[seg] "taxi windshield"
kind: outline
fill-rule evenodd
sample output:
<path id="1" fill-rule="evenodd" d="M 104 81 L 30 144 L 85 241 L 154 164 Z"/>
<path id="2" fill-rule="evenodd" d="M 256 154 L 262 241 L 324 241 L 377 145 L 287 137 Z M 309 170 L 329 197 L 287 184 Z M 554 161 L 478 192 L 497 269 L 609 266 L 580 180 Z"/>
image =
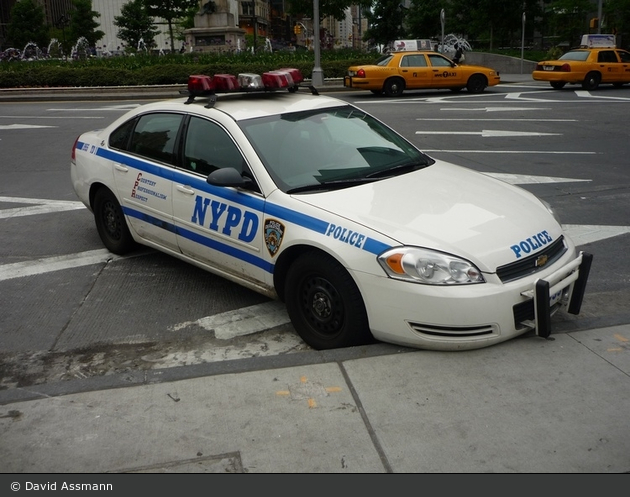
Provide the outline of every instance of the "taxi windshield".
<path id="1" fill-rule="evenodd" d="M 379 121 L 351 105 L 312 111 L 290 113 L 241 121 L 240 125 L 268 171 L 280 189 L 286 192 L 302 192 L 349 187 L 364 182 L 376 181 L 394 175 L 402 174 L 433 164 L 433 160 L 421 152 L 401 136 Z"/>

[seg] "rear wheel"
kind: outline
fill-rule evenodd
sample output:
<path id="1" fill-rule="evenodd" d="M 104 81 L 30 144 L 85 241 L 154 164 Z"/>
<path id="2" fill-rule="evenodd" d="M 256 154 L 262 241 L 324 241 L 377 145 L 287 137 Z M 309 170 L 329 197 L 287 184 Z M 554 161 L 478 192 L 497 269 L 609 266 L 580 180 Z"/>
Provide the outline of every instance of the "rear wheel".
<path id="1" fill-rule="evenodd" d="M 120 205 L 112 192 L 106 188 L 101 188 L 96 194 L 94 200 L 94 214 L 97 230 L 102 241 L 105 246 L 110 252 L 121 255 L 125 254 L 134 248 L 135 243 L 129 230 Z"/>
<path id="2" fill-rule="evenodd" d="M 389 78 L 384 84 L 383 89 L 383 93 L 388 97 L 397 97 L 401 96 L 404 90 L 405 84 L 404 80 L 400 78 Z"/>
<path id="3" fill-rule="evenodd" d="M 485 89 L 487 85 L 487 81 L 485 77 L 479 74 L 475 74 L 470 77 L 466 87 L 469 93 L 482 93 Z"/>
<path id="4" fill-rule="evenodd" d="M 601 81 L 601 75 L 596 72 L 589 72 L 582 83 L 582 87 L 584 90 L 591 91 L 597 89 Z"/>
<path id="5" fill-rule="evenodd" d="M 559 90 L 563 88 L 566 84 L 565 82 L 550 82 L 551 85 L 554 89 Z"/>
<path id="6" fill-rule="evenodd" d="M 334 259 L 322 252 L 310 251 L 299 257 L 288 270 L 286 281 L 286 306 L 291 322 L 302 339 L 311 347 L 320 350 L 360 345 L 374 341 L 368 326 L 367 313 L 359 290 L 347 270 Z"/>

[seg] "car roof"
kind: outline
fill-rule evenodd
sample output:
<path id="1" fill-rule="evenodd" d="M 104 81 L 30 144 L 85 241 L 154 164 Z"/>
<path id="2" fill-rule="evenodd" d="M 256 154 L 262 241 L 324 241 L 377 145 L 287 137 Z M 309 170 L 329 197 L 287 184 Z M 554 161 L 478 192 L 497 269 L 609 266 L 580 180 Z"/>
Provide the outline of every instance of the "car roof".
<path id="1" fill-rule="evenodd" d="M 211 108 L 226 114 L 236 121 L 254 118 L 293 112 L 307 111 L 348 105 L 346 102 L 333 97 L 297 91 L 293 93 L 283 90 L 273 92 L 235 93 L 217 94 L 217 98 Z M 214 113 L 208 107 L 209 99 L 205 97 L 196 97 L 192 103 L 187 103 L 188 97 L 155 102 L 143 105 L 139 110 L 143 112 L 162 111 L 189 112 L 201 115 Z"/>

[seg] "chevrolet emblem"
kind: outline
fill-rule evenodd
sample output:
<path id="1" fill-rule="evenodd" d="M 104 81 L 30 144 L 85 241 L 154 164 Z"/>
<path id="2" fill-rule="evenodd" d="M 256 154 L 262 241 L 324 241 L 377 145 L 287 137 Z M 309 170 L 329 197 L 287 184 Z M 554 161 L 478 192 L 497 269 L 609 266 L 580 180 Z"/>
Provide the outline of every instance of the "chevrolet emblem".
<path id="1" fill-rule="evenodd" d="M 536 259 L 535 264 L 536 267 L 540 267 L 544 266 L 547 262 L 548 260 L 548 256 L 546 255 L 541 255 Z"/>

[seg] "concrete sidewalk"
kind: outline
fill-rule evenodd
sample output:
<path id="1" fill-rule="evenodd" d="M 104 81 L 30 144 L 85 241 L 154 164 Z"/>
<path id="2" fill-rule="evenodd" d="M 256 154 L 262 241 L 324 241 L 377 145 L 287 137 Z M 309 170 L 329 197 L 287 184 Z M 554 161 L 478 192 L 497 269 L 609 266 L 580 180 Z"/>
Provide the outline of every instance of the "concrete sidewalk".
<path id="1" fill-rule="evenodd" d="M 212 372 L 207 365 L 75 381 L 0 393 L 0 465 L 5 473 L 191 473 L 388 473 L 622 473 L 630 471 L 630 431 L 627 426 L 630 403 L 630 324 L 608 328 L 552 335 L 550 340 L 527 336 L 485 349 L 463 352 L 434 352 L 401 348 L 380 344 L 362 348 L 291 354 L 262 360 L 246 359 L 223 364 L 223 372 Z"/>
<path id="2" fill-rule="evenodd" d="M 0 102 L 45 101 L 74 101 L 84 99 L 95 101 L 102 100 L 123 100 L 164 99 L 182 97 L 180 91 L 186 90 L 186 85 L 154 85 L 152 86 L 115 87 L 95 87 L 33 88 L 0 88 Z M 343 86 L 343 79 L 339 78 L 325 79 L 323 87 L 317 88 L 320 92 L 343 91 L 362 91 L 354 89 L 348 89 Z M 529 72 L 525 74 L 511 74 L 501 75 L 501 84 L 522 83 L 535 83 Z M 306 81 L 304 85 L 308 85 L 310 81 Z"/>

